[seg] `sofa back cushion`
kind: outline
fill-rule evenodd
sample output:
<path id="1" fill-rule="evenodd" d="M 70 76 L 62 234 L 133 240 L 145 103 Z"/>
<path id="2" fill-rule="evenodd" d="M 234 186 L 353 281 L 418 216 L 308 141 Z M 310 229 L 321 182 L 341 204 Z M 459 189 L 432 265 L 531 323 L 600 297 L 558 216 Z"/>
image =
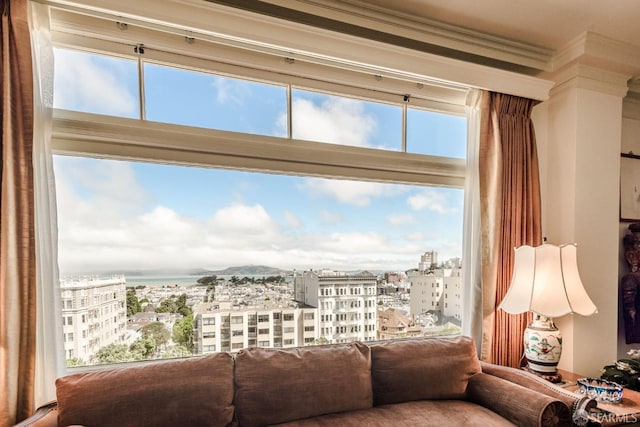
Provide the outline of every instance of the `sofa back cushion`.
<path id="1" fill-rule="evenodd" d="M 372 384 L 374 395 L 374 405 L 378 405 L 418 400 L 435 399 L 459 399 L 464 398 L 468 381 L 471 376 L 482 371 L 480 365 L 473 340 L 468 337 L 458 337 L 450 339 L 438 338 L 420 338 L 371 343 L 372 377 Z"/>
<path id="2" fill-rule="evenodd" d="M 254 348 L 243 350 L 236 354 L 235 377 L 235 403 L 237 420 L 242 427 L 270 425 L 325 414 L 372 407 L 372 392 L 370 374 L 370 352 L 368 347 L 360 342 L 346 344 L 315 346 L 292 349 L 272 349 Z"/>
<path id="3" fill-rule="evenodd" d="M 59 378 L 56 382 L 56 389 L 58 405 L 58 426 L 74 425 L 123 427 L 130 426 L 226 426 L 233 421 L 233 357 L 226 352 L 213 355 L 177 360 L 154 362 L 133 366 L 75 374 Z"/>

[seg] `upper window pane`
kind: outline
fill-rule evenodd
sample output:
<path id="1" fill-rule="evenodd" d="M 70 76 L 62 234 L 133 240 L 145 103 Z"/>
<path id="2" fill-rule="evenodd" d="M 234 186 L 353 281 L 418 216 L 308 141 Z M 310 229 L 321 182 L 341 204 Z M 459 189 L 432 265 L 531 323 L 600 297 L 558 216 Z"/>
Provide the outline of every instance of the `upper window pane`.
<path id="1" fill-rule="evenodd" d="M 458 116 L 417 109 L 407 109 L 407 152 L 437 156 L 460 158 L 466 158 L 466 118 Z"/>
<path id="2" fill-rule="evenodd" d="M 69 110 L 131 118 L 139 118 L 138 85 L 138 74 L 136 61 L 92 53 L 54 48 L 55 62 L 54 85 L 54 107 Z"/>
<path id="3" fill-rule="evenodd" d="M 299 90 L 293 89 L 292 94 L 292 138 L 361 147 L 401 151 L 402 147 L 401 137 L 402 133 L 402 109 L 397 106 Z"/>
<path id="4" fill-rule="evenodd" d="M 270 136 L 286 136 L 286 118 L 287 104 L 285 87 L 164 66 L 145 63 L 144 68 L 146 119 L 161 122 Z"/>

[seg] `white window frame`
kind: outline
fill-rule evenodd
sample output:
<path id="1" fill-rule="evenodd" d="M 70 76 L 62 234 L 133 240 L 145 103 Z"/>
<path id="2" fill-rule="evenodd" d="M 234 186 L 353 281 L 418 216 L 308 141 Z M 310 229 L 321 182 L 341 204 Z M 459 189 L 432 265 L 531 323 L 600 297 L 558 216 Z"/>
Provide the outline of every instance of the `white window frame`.
<path id="1" fill-rule="evenodd" d="M 92 156 L 135 161 L 144 161 L 302 175 L 464 188 L 465 160 L 238 133 L 54 109 L 52 144 L 54 154 Z M 406 69 L 391 69 L 382 65 L 375 67 L 365 66 L 346 57 L 338 61 L 319 52 L 303 53 L 297 48 L 290 57 L 281 49 L 255 45 L 247 47 L 243 42 L 225 43 L 202 32 L 194 44 L 185 43 L 185 33 L 150 21 L 140 22 L 128 15 L 129 29 L 124 32 L 115 24 L 123 15 L 93 8 L 82 9 L 82 13 L 75 13 L 78 6 L 67 6 L 75 2 L 46 1 L 59 7 L 52 10 L 52 36 L 56 46 L 82 49 L 136 59 L 131 48 L 140 43 L 145 44 L 145 60 L 197 70 L 232 76 L 239 75 L 260 81 L 276 82 L 280 79 L 297 87 L 397 104 L 399 96 L 410 95 L 410 106 L 445 113 L 463 115 L 468 85 L 449 83 L 441 78 L 432 79 L 422 72 L 416 73 L 416 61 L 425 57 L 399 48 L 392 55 L 401 65 L 406 59 Z M 376 58 L 379 51 L 390 47 L 362 45 L 368 58 Z M 321 31 L 319 47 L 331 38 Z M 247 17 L 238 11 L 237 20 L 241 21 Z M 117 8 L 125 7 L 121 1 L 116 1 Z M 246 24 L 235 22 L 238 29 Z M 421 67 L 428 69 L 427 63 L 422 62 Z M 144 1 L 149 8 L 155 5 Z"/>

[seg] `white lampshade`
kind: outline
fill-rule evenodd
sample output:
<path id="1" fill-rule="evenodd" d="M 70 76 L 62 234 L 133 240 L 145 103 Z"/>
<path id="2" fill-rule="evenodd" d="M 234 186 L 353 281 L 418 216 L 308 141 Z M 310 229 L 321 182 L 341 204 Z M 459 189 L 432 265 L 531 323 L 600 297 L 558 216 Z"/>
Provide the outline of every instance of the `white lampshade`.
<path id="1" fill-rule="evenodd" d="M 515 249 L 515 259 L 513 275 L 509 290 L 499 307 L 508 313 L 515 314 L 531 311 L 538 314 L 549 317 L 557 317 L 572 313 L 576 313 L 587 316 L 597 312 L 597 308 L 586 293 L 578 272 L 576 254 L 576 246 L 572 244 L 558 246 L 546 244 L 537 247 L 527 246 L 522 246 Z"/>

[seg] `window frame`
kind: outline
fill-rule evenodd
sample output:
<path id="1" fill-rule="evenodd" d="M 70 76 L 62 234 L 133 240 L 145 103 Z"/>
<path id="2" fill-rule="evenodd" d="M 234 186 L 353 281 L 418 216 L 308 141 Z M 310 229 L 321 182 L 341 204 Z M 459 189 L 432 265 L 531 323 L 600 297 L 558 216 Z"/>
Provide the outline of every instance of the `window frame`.
<path id="1" fill-rule="evenodd" d="M 226 168 L 252 171 L 407 184 L 449 187 L 463 189 L 466 170 L 466 160 L 332 144 L 209 129 L 63 110 L 53 109 L 52 153 L 60 155 L 86 156 L 181 165 Z M 304 89 L 380 102 L 398 103 L 398 98 L 403 96 L 403 89 L 416 86 L 415 82 L 385 78 L 382 85 L 374 74 L 330 67 L 325 64 L 299 64 L 296 74 L 262 66 L 259 60 L 248 67 L 246 53 L 225 46 L 225 57 L 214 61 L 205 54 L 191 57 L 169 51 L 148 49 L 144 56 L 146 61 L 211 73 L 271 83 L 286 80 L 290 86 Z M 114 42 L 105 30 L 104 39 L 89 38 L 63 31 L 58 27 L 54 32 L 55 47 L 82 49 L 132 59 L 131 44 Z M 410 107 L 464 116 L 464 92 L 459 87 L 453 88 L 431 86 L 433 98 L 412 96 Z M 72 371 L 103 369 L 109 365 L 99 365 L 67 369 Z M 153 30 L 139 30 L 152 39 L 158 36 Z M 261 54 L 257 58 L 264 61 L 267 55 Z M 360 83 L 366 78 L 373 82 Z"/>

